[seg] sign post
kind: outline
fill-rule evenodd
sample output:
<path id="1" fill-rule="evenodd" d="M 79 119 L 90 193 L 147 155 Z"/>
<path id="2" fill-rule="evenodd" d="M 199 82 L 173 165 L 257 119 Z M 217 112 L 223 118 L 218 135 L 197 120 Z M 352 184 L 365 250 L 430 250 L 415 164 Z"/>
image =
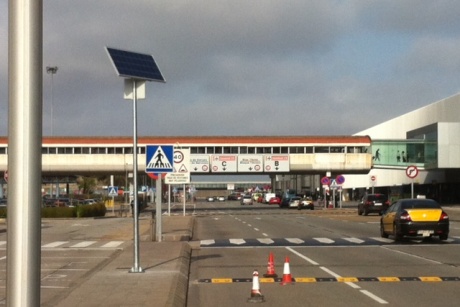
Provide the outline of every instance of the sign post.
<path id="1" fill-rule="evenodd" d="M 416 178 L 419 172 L 418 168 L 414 165 L 411 165 L 407 167 L 405 171 L 406 175 L 411 179 L 412 179 L 411 183 L 411 198 L 414 198 L 414 181 L 413 179 Z"/>
<path id="2" fill-rule="evenodd" d="M 163 196 L 161 180 L 162 182 L 162 173 L 169 173 L 173 172 L 174 168 L 174 161 L 173 157 L 174 149 L 172 145 L 146 145 L 146 173 L 158 173 L 158 177 L 156 181 L 156 192 L 157 190 L 155 223 L 156 231 L 156 241 L 161 242 L 162 235 L 161 220 L 162 214 L 161 210 L 162 194 Z"/>

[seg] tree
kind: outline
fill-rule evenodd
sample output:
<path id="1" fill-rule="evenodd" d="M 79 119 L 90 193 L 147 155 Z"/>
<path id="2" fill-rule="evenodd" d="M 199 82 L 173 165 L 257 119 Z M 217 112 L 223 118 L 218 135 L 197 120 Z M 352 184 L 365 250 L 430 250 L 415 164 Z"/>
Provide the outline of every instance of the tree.
<path id="1" fill-rule="evenodd" d="M 80 176 L 80 177 L 77 178 L 77 182 L 79 189 L 82 193 L 83 194 L 91 194 L 95 191 L 97 186 L 97 180 L 95 179 L 97 178 Z"/>

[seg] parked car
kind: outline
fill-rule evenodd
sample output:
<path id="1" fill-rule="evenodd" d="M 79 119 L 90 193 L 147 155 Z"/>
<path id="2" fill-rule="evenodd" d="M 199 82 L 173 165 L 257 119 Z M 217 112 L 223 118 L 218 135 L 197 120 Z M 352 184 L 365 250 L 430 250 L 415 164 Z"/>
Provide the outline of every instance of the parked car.
<path id="1" fill-rule="evenodd" d="M 228 195 L 227 199 L 230 200 L 241 200 L 241 193 L 232 193 Z"/>
<path id="2" fill-rule="evenodd" d="M 240 203 L 242 205 L 252 205 L 253 203 L 253 199 L 251 195 L 250 194 L 246 194 L 242 196 Z"/>
<path id="3" fill-rule="evenodd" d="M 281 203 L 281 199 L 280 198 L 275 196 L 275 197 L 270 198 L 270 200 L 268 202 L 269 205 L 276 204 L 274 205 L 279 205 Z"/>
<path id="4" fill-rule="evenodd" d="M 218 196 L 217 199 L 218 201 L 222 202 L 226 200 L 227 199 L 223 196 Z"/>
<path id="5" fill-rule="evenodd" d="M 396 241 L 401 240 L 404 236 L 415 237 L 421 237 L 425 238 L 434 236 L 438 236 L 440 240 L 447 240 L 449 232 L 449 217 L 442 209 L 440 205 L 436 201 L 429 199 L 401 199 L 390 206 L 384 213 L 381 218 L 380 225 L 380 229 L 381 237 L 386 238 L 390 235 L 394 236 Z"/>
<path id="6" fill-rule="evenodd" d="M 302 208 L 306 208 L 312 210 L 314 210 L 314 203 L 311 197 L 305 197 L 301 199 L 301 202 Z"/>
<path id="7" fill-rule="evenodd" d="M 390 202 L 389 204 L 388 196 L 385 194 L 368 194 L 363 197 L 361 201 L 358 205 L 358 215 L 363 215 L 363 214 L 367 216 L 370 213 L 377 213 L 382 216 L 382 212 L 388 209 Z"/>
<path id="8" fill-rule="evenodd" d="M 289 208 L 296 208 L 300 210 L 302 207 L 301 201 L 301 197 L 297 196 L 293 197 L 292 196 L 288 205 Z"/>
<path id="9" fill-rule="evenodd" d="M 207 201 L 210 202 L 214 202 L 216 199 L 217 198 L 213 196 L 209 196 L 208 198 L 207 196 Z"/>
<path id="10" fill-rule="evenodd" d="M 270 199 L 277 196 L 276 195 L 275 193 L 265 193 L 263 196 L 263 203 L 269 203 Z"/>
<path id="11" fill-rule="evenodd" d="M 291 198 L 296 197 L 298 197 L 297 196 L 293 190 L 289 190 L 289 191 L 284 192 L 281 198 L 281 201 L 279 207 L 289 207 L 290 201 L 291 203 Z"/>

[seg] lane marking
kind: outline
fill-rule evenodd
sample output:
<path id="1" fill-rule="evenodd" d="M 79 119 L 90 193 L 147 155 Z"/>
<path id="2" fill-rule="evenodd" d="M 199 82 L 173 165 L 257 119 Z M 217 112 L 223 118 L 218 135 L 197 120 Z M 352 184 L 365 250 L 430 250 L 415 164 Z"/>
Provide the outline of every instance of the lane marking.
<path id="1" fill-rule="evenodd" d="M 53 242 L 42 246 L 42 248 L 52 248 L 60 246 L 65 244 L 69 242 L 70 241 L 55 241 L 57 242 Z"/>
<path id="2" fill-rule="evenodd" d="M 81 242 L 71 246 L 71 248 L 80 248 L 87 247 L 97 242 L 95 241 L 84 241 L 82 242 Z"/>
<path id="3" fill-rule="evenodd" d="M 314 265 L 318 265 L 320 264 L 311 259 L 298 252 L 294 250 L 290 247 L 286 247 L 286 249 L 303 259 L 310 263 L 310 264 Z"/>
<path id="4" fill-rule="evenodd" d="M 357 279 L 345 278 L 344 278 L 338 274 L 329 269 L 325 267 L 321 266 L 320 269 L 321 269 L 332 276 L 334 276 L 337 280 L 341 279 L 340 280 L 349 286 L 354 289 L 361 289 L 361 287 L 352 281 L 356 280 Z M 388 304 L 388 302 L 377 296 L 366 290 L 360 290 L 360 292 L 375 300 L 376 301 L 381 304 Z M 286 247 L 286 249 L 292 252 L 308 262 L 314 265 L 319 265 L 318 263 L 307 257 L 303 255 L 289 247 Z M 326 238 L 318 238 L 321 239 L 328 239 Z"/>
<path id="5" fill-rule="evenodd" d="M 122 242 L 124 241 L 112 241 L 110 242 L 109 242 L 101 246 L 103 248 L 114 248 L 119 246 L 124 243 Z"/>

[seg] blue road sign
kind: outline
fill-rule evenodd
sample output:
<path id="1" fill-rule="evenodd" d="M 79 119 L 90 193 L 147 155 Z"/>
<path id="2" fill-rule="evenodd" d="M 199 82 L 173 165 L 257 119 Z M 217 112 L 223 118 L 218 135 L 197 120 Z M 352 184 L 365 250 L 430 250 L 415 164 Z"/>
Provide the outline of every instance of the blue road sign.
<path id="1" fill-rule="evenodd" d="M 173 160 L 174 146 L 172 145 L 146 145 L 146 173 L 169 173 L 174 171 L 173 166 L 174 168 L 174 158 Z"/>

